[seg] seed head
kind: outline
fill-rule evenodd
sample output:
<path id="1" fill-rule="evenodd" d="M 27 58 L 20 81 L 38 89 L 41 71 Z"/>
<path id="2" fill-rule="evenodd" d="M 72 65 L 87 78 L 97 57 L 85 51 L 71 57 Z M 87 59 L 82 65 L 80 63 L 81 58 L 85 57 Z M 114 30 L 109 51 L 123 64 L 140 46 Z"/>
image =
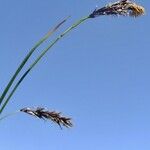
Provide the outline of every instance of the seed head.
<path id="1" fill-rule="evenodd" d="M 141 6 L 129 0 L 120 0 L 122 1 L 118 1 L 114 3 L 106 5 L 107 6 L 94 10 L 89 16 L 90 18 L 94 18 L 102 15 L 110 15 L 117 16 L 121 15 L 122 16 L 126 16 L 137 17 L 142 15 L 146 12 L 145 11 L 144 7 Z"/>
<path id="2" fill-rule="evenodd" d="M 20 110 L 20 111 L 31 115 L 37 117 L 41 119 L 45 119 L 43 120 L 47 119 L 53 121 L 55 123 L 57 123 L 61 128 L 62 126 L 62 125 L 68 128 L 73 126 L 71 122 L 71 118 L 69 118 L 61 116 L 61 113 L 60 112 L 50 111 L 49 111 L 44 108 L 39 107 L 35 109 L 29 108 L 24 108 Z"/>

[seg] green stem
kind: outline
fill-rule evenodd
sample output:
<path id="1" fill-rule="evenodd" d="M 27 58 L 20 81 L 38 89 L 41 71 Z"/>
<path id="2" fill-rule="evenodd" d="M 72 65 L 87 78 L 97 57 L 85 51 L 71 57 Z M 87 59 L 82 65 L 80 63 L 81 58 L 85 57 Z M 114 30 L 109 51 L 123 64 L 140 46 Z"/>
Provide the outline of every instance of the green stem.
<path id="1" fill-rule="evenodd" d="M 11 116 L 14 115 L 15 115 L 21 111 L 17 111 L 15 112 L 14 112 L 7 114 L 6 115 L 1 117 L 0 120 L 1 122 L 3 119 L 7 119 L 6 118 Z"/>
<path id="2" fill-rule="evenodd" d="M 48 51 L 52 46 L 56 43 L 64 36 L 73 29 L 75 28 L 86 20 L 89 19 L 89 16 L 87 16 L 81 19 L 71 26 L 66 30 L 51 43 L 39 56 L 33 63 L 29 68 L 22 76 L 19 81 L 18 81 L 13 89 L 4 103 L 0 110 L 0 115 L 4 109 L 12 96 L 20 84 L 26 76 L 33 68 L 40 60 Z"/>
<path id="3" fill-rule="evenodd" d="M 67 19 L 68 17 L 60 23 L 53 29 L 46 34 L 43 38 L 38 41 L 32 49 L 31 49 L 22 62 L 19 66 L 9 82 L 3 92 L 1 96 L 0 97 L 0 106 L 2 102 L 11 86 L 18 75 L 28 60 L 33 53 L 45 40 L 49 38 L 49 36 L 53 34 Z"/>

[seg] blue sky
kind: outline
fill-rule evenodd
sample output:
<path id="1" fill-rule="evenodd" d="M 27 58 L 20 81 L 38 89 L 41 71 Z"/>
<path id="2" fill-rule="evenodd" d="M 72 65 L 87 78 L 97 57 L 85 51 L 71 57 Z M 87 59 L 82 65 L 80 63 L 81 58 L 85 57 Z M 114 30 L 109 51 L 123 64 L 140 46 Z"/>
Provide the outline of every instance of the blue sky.
<path id="1" fill-rule="evenodd" d="M 15 111 L 26 106 L 42 106 L 54 110 L 61 111 L 65 115 L 73 118 L 74 127 L 70 129 L 65 129 L 61 130 L 58 126 L 50 122 L 45 122 L 22 113 L 3 120 L 0 124 L 0 149 L 7 150 L 22 150 L 31 149 L 42 150 L 40 149 L 67 150 L 102 150 L 150 150 L 150 92 L 149 93 L 150 85 L 150 48 L 149 44 L 150 26 L 149 12 L 150 6 L 149 1 L 144 0 L 142 1 L 138 0 L 137 2 L 144 6 L 147 12 L 145 16 L 139 18 L 117 17 L 101 17 L 89 20 L 67 35 L 53 47 L 51 52 L 46 55 L 24 81 L 12 98 L 10 102 L 5 110 L 4 114 Z M 71 0 L 61 1 L 56 0 L 54 1 L 46 0 L 42 1 L 36 0 L 13 1 L 1 0 L 0 11 L 1 24 L 0 33 L 0 48 L 1 52 L 0 59 L 0 93 L 2 91 L 17 67 L 32 46 L 51 28 L 67 16 L 71 14 L 71 18 L 61 27 L 57 33 L 42 46 L 38 50 L 30 60 L 26 67 L 30 64 L 44 47 L 52 40 L 73 23 L 82 17 L 87 15 L 94 10 L 96 6 L 102 6 L 110 2 L 105 0 L 101 1 L 95 0 L 69 1 Z"/>

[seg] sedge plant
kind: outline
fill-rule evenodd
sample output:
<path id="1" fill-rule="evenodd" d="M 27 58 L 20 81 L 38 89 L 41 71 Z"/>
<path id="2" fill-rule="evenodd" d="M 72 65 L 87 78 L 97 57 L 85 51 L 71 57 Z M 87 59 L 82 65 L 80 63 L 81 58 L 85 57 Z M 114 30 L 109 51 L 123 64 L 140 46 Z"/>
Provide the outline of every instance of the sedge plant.
<path id="1" fill-rule="evenodd" d="M 10 100 L 13 95 L 16 91 L 17 89 L 24 79 L 36 65 L 47 52 L 60 40 L 67 34 L 82 23 L 88 20 L 89 19 L 91 19 L 102 16 L 124 16 L 137 17 L 143 15 L 145 12 L 144 7 L 141 6 L 130 0 L 121 0 L 116 2 L 107 5 L 103 7 L 95 9 L 93 12 L 77 21 L 77 22 L 73 24 L 69 27 L 61 34 L 48 45 L 35 60 L 23 74 L 18 80 L 11 91 L 9 93 L 10 88 L 13 84 L 16 78 L 26 64 L 29 59 L 33 54 L 37 48 L 53 34 L 67 19 L 65 19 L 61 22 L 49 32 L 40 40 L 35 45 L 29 52 L 20 65 L 17 69 L 15 73 L 4 90 L 0 97 L 0 116 Z M 47 119 L 51 120 L 56 123 L 60 126 L 62 125 L 66 127 L 70 127 L 72 126 L 71 119 L 72 118 L 62 117 L 60 113 L 53 111 L 49 111 L 44 108 L 27 108 L 29 107 L 21 109 L 20 110 L 16 112 L 23 112 L 31 115 L 41 119 Z M 0 118 L 0 120 L 7 117 L 12 114 L 10 114 Z"/>

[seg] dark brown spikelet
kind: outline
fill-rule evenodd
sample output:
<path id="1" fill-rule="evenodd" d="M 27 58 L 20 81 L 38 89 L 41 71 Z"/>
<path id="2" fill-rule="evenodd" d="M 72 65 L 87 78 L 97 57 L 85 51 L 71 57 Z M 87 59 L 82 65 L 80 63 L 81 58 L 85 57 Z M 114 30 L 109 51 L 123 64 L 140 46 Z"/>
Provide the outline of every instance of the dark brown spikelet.
<path id="1" fill-rule="evenodd" d="M 94 18 L 102 15 L 106 15 L 121 16 L 126 16 L 137 17 L 142 15 L 146 12 L 145 11 L 144 7 L 141 6 L 129 0 L 123 0 L 110 4 L 109 4 L 104 7 L 94 10 L 92 14 L 91 13 L 89 17 L 92 18 Z"/>
<path id="2" fill-rule="evenodd" d="M 53 121 L 55 123 L 57 123 L 62 129 L 62 125 L 68 128 L 73 126 L 71 122 L 71 118 L 69 118 L 61 116 L 61 113 L 60 112 L 50 111 L 49 111 L 44 108 L 39 107 L 35 109 L 29 108 L 24 108 L 19 111 L 24 112 L 33 116 L 37 117 L 41 119 L 42 119 L 46 120 L 45 119 Z"/>

